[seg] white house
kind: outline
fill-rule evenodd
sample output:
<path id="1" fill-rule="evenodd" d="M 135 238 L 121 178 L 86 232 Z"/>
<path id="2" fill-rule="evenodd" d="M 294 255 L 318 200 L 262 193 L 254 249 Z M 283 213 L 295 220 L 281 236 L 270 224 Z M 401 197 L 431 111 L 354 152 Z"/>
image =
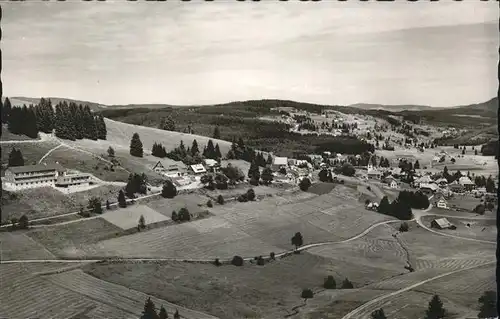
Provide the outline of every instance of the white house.
<path id="1" fill-rule="evenodd" d="M 33 165 L 12 167 L 8 167 L 5 172 L 5 176 L 2 180 L 6 189 L 15 191 L 18 190 L 50 186 L 54 186 L 59 177 L 65 175 L 65 170 L 60 164 L 39 164 Z"/>
<path id="2" fill-rule="evenodd" d="M 466 176 L 462 176 L 461 178 L 460 176 L 458 183 L 464 187 L 465 189 L 470 191 L 471 190 L 475 187 L 475 184 Z"/>
<path id="3" fill-rule="evenodd" d="M 435 193 L 438 189 L 439 187 L 434 183 L 420 183 L 419 187 L 421 191 Z"/>
<path id="4" fill-rule="evenodd" d="M 193 165 L 190 165 L 189 168 L 190 172 L 191 172 L 197 175 L 206 173 L 207 171 L 203 165 L 201 164 L 197 164 Z"/>
<path id="5" fill-rule="evenodd" d="M 281 169 L 283 166 L 284 168 L 288 167 L 288 158 L 286 157 L 274 157 L 272 166 L 272 170 L 277 171 Z"/>
<path id="6" fill-rule="evenodd" d="M 389 184 L 389 187 L 394 189 L 398 188 L 398 184 L 396 180 L 394 179 L 392 179 Z"/>

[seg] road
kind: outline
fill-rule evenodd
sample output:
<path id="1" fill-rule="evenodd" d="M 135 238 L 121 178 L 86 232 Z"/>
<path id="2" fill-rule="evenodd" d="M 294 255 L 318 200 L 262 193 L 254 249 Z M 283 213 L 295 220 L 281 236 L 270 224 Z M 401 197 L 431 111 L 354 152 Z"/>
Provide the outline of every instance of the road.
<path id="1" fill-rule="evenodd" d="M 406 287 L 402 289 L 380 296 L 375 298 L 356 308 L 347 314 L 342 317 L 342 319 L 356 319 L 360 318 L 361 313 L 368 308 L 373 305 L 388 298 L 393 297 L 400 294 L 410 290 L 416 288 L 429 282 L 435 280 L 451 275 L 465 271 L 470 270 L 492 264 L 496 264 L 496 261 L 491 261 L 483 264 L 457 270 L 456 270 L 435 276 Z"/>

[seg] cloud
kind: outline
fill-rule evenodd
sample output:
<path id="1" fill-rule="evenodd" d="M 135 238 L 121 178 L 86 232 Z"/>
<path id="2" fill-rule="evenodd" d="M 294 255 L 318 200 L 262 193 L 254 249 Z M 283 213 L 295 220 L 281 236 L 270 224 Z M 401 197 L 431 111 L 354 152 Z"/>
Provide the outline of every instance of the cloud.
<path id="1" fill-rule="evenodd" d="M 283 2 L 268 0 L 261 3 L 217 1 L 211 3 L 89 2 L 42 3 L 12 2 L 4 5 L 3 26 L 4 91 L 8 94 L 23 95 L 67 96 L 106 103 L 171 103 L 190 104 L 270 97 L 334 104 L 359 102 L 432 104 L 437 106 L 469 103 L 490 98 L 494 93 L 498 42 L 497 27 L 489 22 L 497 19 L 498 7 L 488 2 L 396 2 L 387 4 L 364 2 Z"/>

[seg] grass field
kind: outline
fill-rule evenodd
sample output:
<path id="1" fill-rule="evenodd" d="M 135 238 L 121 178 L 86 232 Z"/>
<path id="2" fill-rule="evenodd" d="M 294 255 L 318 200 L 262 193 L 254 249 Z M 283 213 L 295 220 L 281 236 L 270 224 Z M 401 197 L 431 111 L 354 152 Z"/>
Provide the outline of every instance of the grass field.
<path id="1" fill-rule="evenodd" d="M 23 232 L 0 232 L 0 260 L 4 261 L 7 260 L 30 259 L 53 259 L 54 255 L 48 251 L 41 245 L 28 236 Z"/>
<path id="2" fill-rule="evenodd" d="M 147 264 L 135 264 L 89 265 L 86 269 L 89 273 L 101 279 L 136 289 L 166 300 L 215 315 L 221 318 L 279 318 L 288 313 L 292 307 L 301 303 L 300 293 L 303 288 L 310 288 L 321 291 L 324 278 L 328 275 L 333 275 L 339 283 L 346 276 L 356 276 L 356 270 L 364 271 L 360 265 L 355 270 L 351 269 L 344 264 L 340 264 L 335 261 L 309 254 L 304 252 L 299 255 L 293 255 L 262 266 L 247 263 L 242 267 L 227 266 L 217 267 L 212 265 L 172 263 L 159 265 Z M 207 289 L 211 292 L 206 293 Z"/>
<path id="3" fill-rule="evenodd" d="M 153 199 L 148 199 L 143 202 L 148 207 L 165 216 L 170 218 L 174 209 L 177 213 L 181 208 L 187 208 L 191 214 L 196 214 L 206 210 L 204 207 L 209 199 L 208 197 L 192 192 L 194 193 L 178 195 L 172 199 L 169 199 L 160 197 Z"/>
<path id="4" fill-rule="evenodd" d="M 27 235 L 45 247 L 49 251 L 58 256 L 62 256 L 76 258 L 88 255 L 95 255 L 95 250 L 92 250 L 92 244 L 97 243 L 100 239 L 122 233 L 122 229 L 113 225 L 102 218 L 96 218 L 74 223 L 48 227 L 38 228 L 28 231 Z"/>
<path id="5" fill-rule="evenodd" d="M 147 225 L 171 219 L 163 215 L 148 207 L 144 205 L 135 205 L 130 207 L 105 212 L 102 216 L 102 218 L 116 226 L 124 230 L 125 230 L 137 227 L 140 216 L 144 217 L 146 226 Z"/>
<path id="6" fill-rule="evenodd" d="M 46 264 L 41 263 L 28 265 L 0 265 L 0 278 L 2 285 L 0 292 L 0 316 L 7 318 L 72 318 L 78 315 L 87 314 L 85 318 L 108 319 L 130 319 L 139 317 L 147 295 L 130 289 L 105 282 L 88 275 L 77 269 L 68 269 L 76 264 Z M 212 318 L 208 315 L 203 314 L 171 304 L 164 300 L 151 298 L 159 308 L 163 304 L 171 317 L 176 307 L 184 318 L 198 319 L 203 318 Z M 39 272 L 50 272 L 65 268 L 69 271 L 40 276 Z"/>
<path id="7" fill-rule="evenodd" d="M 425 284 L 415 289 L 417 291 L 425 292 L 431 294 L 437 294 L 446 296 L 449 299 L 461 305 L 475 309 L 478 305 L 477 299 L 485 292 L 489 290 L 496 291 L 496 282 L 495 265 L 486 265 L 481 267 L 444 277 Z"/>
<path id="8" fill-rule="evenodd" d="M 332 183 L 328 183 L 318 182 L 319 183 L 314 183 L 307 191 L 314 194 L 318 195 L 322 195 L 330 193 L 335 187 L 336 185 Z"/>
<path id="9" fill-rule="evenodd" d="M 2 195 L 2 218 L 4 222 L 14 217 L 18 218 L 24 214 L 28 216 L 29 220 L 39 218 L 53 216 L 60 214 L 70 213 L 79 211 L 80 205 L 87 206 L 89 197 L 100 197 L 103 205 L 107 199 L 112 203 L 117 201 L 117 195 L 121 187 L 109 185 L 103 185 L 86 191 L 78 192 L 66 195 L 51 187 L 47 187 L 25 190 L 21 192 L 11 193 L 7 194 L 5 191 Z"/>
<path id="10" fill-rule="evenodd" d="M 431 233 L 417 226 L 415 222 L 409 223 L 411 230 L 407 232 L 398 235 L 398 237 L 408 250 L 413 267 L 417 270 L 432 269 L 437 268 L 449 271 L 475 265 L 481 264 L 491 260 L 495 255 L 495 245 L 446 237 Z"/>
<path id="11" fill-rule="evenodd" d="M 448 229 L 442 230 L 436 229 L 436 231 L 452 235 L 468 238 L 470 238 L 495 242 L 497 237 L 496 220 L 469 220 L 465 218 L 447 218 L 449 222 L 458 227 L 454 230 Z M 430 227 L 431 222 L 437 217 L 435 216 L 426 216 L 422 218 L 422 220 L 426 226 Z"/>
<path id="12" fill-rule="evenodd" d="M 45 142 L 33 143 L 9 143 L 1 144 L 1 158 L 2 166 L 8 164 L 9 155 L 12 149 L 15 148 L 20 150 L 22 154 L 24 159 L 25 165 L 30 165 L 37 164 L 40 159 L 51 149 L 58 145 L 58 143 L 50 141 L 43 141 Z M 3 167 L 2 169 L 2 177 L 3 175 Z"/>
<path id="13" fill-rule="evenodd" d="M 63 146 L 50 153 L 44 160 L 45 163 L 52 163 L 57 162 L 66 168 L 74 169 L 83 172 L 92 174 L 101 180 L 110 181 L 116 181 L 127 182 L 129 174 L 127 171 L 115 166 L 113 171 L 110 170 L 110 164 L 105 162 L 98 158 L 87 153 L 72 149 Z"/>

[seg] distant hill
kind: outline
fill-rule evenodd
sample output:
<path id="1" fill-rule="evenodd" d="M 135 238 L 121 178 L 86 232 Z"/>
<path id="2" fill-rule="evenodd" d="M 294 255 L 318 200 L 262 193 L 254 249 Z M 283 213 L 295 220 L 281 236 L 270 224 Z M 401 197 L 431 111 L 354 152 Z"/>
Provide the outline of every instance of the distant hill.
<path id="1" fill-rule="evenodd" d="M 107 106 L 102 104 L 86 101 L 77 100 L 65 98 L 53 97 L 44 97 L 47 99 L 51 99 L 52 105 L 56 105 L 60 102 L 66 101 L 68 103 L 73 102 L 77 104 L 87 105 L 92 109 L 90 110 L 96 111 L 101 110 L 107 108 Z M 38 104 L 41 98 L 21 97 L 9 97 L 10 102 L 14 106 L 20 106 L 34 104 Z"/>
<path id="2" fill-rule="evenodd" d="M 395 112 L 398 112 L 406 110 L 415 111 L 426 110 L 437 109 L 430 106 L 420 105 L 390 105 L 376 104 L 362 103 L 358 103 L 356 104 L 352 104 L 348 106 L 351 107 L 366 110 L 383 110 Z"/>

